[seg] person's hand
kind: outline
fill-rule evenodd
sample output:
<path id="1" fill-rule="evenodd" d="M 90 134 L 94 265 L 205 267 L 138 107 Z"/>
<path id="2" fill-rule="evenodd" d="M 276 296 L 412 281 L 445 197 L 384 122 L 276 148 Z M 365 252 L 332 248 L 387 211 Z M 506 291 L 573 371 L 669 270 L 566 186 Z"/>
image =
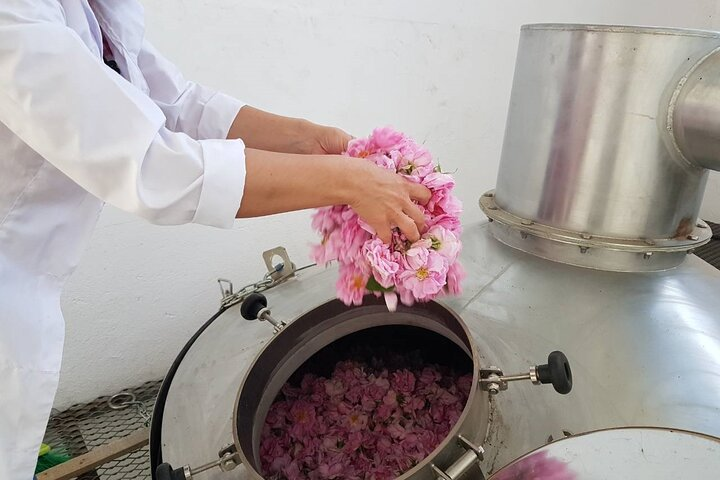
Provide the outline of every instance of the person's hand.
<path id="1" fill-rule="evenodd" d="M 302 154 L 323 154 L 338 155 L 344 153 L 347 149 L 348 143 L 353 137 L 341 129 L 317 125 L 310 126 L 310 133 L 305 139 L 304 145 L 300 149 Z"/>
<path id="2" fill-rule="evenodd" d="M 354 187 L 351 192 L 349 204 L 355 211 L 375 232 L 382 241 L 389 245 L 392 238 L 392 230 L 397 227 L 412 243 L 418 240 L 425 227 L 425 222 L 423 213 L 414 202 L 424 205 L 429 201 L 431 193 L 427 188 L 419 184 L 411 182 L 400 175 L 360 159 L 349 158 L 348 163 L 353 167 L 348 169 L 349 174 L 353 176 Z"/>

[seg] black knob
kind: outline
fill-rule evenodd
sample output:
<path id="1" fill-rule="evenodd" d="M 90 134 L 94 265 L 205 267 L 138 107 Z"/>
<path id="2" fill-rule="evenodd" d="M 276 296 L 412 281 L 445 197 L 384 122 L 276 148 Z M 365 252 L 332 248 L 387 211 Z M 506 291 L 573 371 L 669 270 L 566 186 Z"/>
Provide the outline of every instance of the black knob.
<path id="1" fill-rule="evenodd" d="M 186 480 L 184 469 L 180 468 L 173 470 L 171 465 L 167 463 L 161 463 L 156 469 L 155 474 L 156 480 Z"/>
<path id="2" fill-rule="evenodd" d="M 572 377 L 572 372 L 567 358 L 561 351 L 554 351 L 548 355 L 548 363 L 544 365 L 539 365 L 536 367 L 538 379 L 542 384 L 546 384 L 551 383 L 556 391 L 561 394 L 568 394 L 572 389 L 573 382 Z"/>
<path id="3" fill-rule="evenodd" d="M 266 297 L 259 293 L 252 293 L 246 297 L 241 306 L 241 315 L 248 320 L 256 320 L 260 311 L 267 307 L 268 303 Z"/>

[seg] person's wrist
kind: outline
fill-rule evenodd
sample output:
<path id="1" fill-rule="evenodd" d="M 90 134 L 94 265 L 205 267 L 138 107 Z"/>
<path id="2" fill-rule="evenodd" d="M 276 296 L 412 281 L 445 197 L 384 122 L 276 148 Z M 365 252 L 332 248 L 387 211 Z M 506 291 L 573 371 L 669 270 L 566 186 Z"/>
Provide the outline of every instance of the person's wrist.
<path id="1" fill-rule="evenodd" d="M 307 154 L 312 153 L 312 150 L 320 135 L 321 127 L 305 119 L 294 119 L 291 129 L 292 131 L 290 138 L 294 138 L 294 142 L 296 146 L 297 153 L 302 154 Z"/>
<path id="2" fill-rule="evenodd" d="M 343 156 L 339 156 L 339 161 L 335 162 L 336 168 L 338 168 L 340 181 L 339 189 L 341 204 L 350 205 L 354 205 L 364 189 L 363 184 L 367 176 L 367 171 L 369 163 L 361 159 Z"/>

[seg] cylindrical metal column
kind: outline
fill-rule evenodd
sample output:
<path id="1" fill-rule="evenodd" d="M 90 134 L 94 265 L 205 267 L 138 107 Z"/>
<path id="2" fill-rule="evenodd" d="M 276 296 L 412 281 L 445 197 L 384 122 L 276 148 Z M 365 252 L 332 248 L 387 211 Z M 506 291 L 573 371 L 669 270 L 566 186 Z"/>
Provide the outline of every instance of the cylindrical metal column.
<path id="1" fill-rule="evenodd" d="M 493 230 L 499 240 L 517 248 L 553 260 L 592 268 L 626 271 L 660 270 L 674 267 L 683 260 L 687 252 L 709 240 L 709 231 L 697 218 L 707 178 L 706 163 L 693 163 L 684 159 L 668 130 L 669 105 L 678 99 L 677 86 L 692 67 L 720 45 L 720 33 L 630 26 L 553 25 L 528 25 L 522 29 L 496 192 L 480 201 L 485 212 L 495 223 Z M 700 118 L 696 108 L 690 113 L 683 111 L 682 117 Z M 692 146 L 699 150 L 705 147 L 693 137 Z M 687 135 L 696 134 L 693 123 L 688 123 Z M 703 94 L 686 95 L 690 100 Z"/>
<path id="2" fill-rule="evenodd" d="M 668 119 L 668 125 L 671 130 L 679 150 L 687 160 L 701 167 L 713 170 L 720 170 L 720 47 L 704 58 L 682 78 L 672 99 Z"/>

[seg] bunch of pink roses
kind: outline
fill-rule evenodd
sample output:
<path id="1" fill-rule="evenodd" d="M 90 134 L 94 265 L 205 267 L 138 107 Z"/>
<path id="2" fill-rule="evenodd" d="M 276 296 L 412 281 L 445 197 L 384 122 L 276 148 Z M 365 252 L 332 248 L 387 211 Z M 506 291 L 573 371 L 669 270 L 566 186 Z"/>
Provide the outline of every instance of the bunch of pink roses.
<path id="1" fill-rule="evenodd" d="M 383 243 L 349 206 L 337 206 L 320 209 L 313 216 L 312 227 L 322 235 L 322 244 L 313 247 L 312 254 L 314 261 L 321 265 L 338 260 L 340 277 L 337 283 L 338 298 L 348 305 L 360 305 L 365 294 L 383 295 L 391 312 L 396 309 L 398 298 L 405 305 L 428 301 L 446 293 L 456 295 L 460 293 L 464 272 L 459 262 L 461 226 L 459 218 L 462 208 L 460 201 L 452 193 L 455 184 L 452 176 L 441 172 L 428 151 L 403 134 L 390 128 L 381 128 L 373 131 L 368 138 L 354 139 L 349 143 L 347 155 L 366 159 L 381 167 L 394 171 L 411 181 L 420 183 L 431 191 L 432 195 L 427 205 L 419 205 L 426 221 L 426 227 L 419 241 L 412 243 L 396 228 L 390 245 Z"/>
<path id="2" fill-rule="evenodd" d="M 286 383 L 279 399 L 271 406 L 262 431 L 260 450 L 261 463 L 265 477 L 274 480 L 316 480 L 349 479 L 388 480 L 397 477 L 427 457 L 448 434 L 462 413 L 472 385 L 472 375 L 459 375 L 448 368 L 432 365 L 421 367 L 406 365 L 401 369 L 389 362 L 342 361 L 337 364 L 331 376 L 327 378 L 306 374 L 297 388 Z"/>

